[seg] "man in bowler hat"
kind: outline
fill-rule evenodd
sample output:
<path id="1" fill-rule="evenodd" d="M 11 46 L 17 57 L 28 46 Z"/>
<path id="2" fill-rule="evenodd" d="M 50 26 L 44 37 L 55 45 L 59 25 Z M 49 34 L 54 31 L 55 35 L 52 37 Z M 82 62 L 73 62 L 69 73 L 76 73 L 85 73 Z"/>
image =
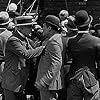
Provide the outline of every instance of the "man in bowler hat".
<path id="1" fill-rule="evenodd" d="M 73 38 L 69 39 L 68 44 L 68 46 L 69 52 L 72 58 L 72 64 L 70 68 L 69 77 L 69 86 L 68 84 L 67 92 L 68 100 L 91 100 L 98 100 L 99 98 L 99 85 L 97 80 L 99 80 L 100 78 L 100 39 L 97 37 L 93 36 L 89 33 L 89 29 L 92 21 L 92 17 L 84 10 L 80 10 L 75 13 L 75 19 L 74 23 L 76 24 L 78 30 L 78 34 Z M 94 86 L 96 88 L 93 90 Z M 88 87 L 87 85 L 88 83 Z M 81 73 L 78 73 L 79 72 Z M 84 73 L 86 74 L 83 74 Z"/>
<path id="2" fill-rule="evenodd" d="M 27 59 L 38 56 L 42 51 L 44 47 L 45 46 L 41 46 L 33 49 L 29 42 L 27 37 L 31 34 L 32 28 L 32 26 L 34 23 L 32 19 L 34 18 L 31 16 L 18 16 L 20 17 L 16 17 L 16 22 L 17 22 L 15 26 L 16 30 L 12 33 L 14 34 L 10 36 L 6 44 L 5 51 L 5 60 L 4 69 L 2 75 L 2 87 L 4 90 L 4 94 L 5 100 L 23 100 L 22 96 L 23 90 L 27 81 L 28 76 L 29 72 L 29 69 L 27 65 L 26 67 L 26 59 Z"/>
<path id="3" fill-rule="evenodd" d="M 45 42 L 46 41 L 47 41 L 46 48 L 44 50 L 42 55 L 41 56 L 40 61 L 38 67 L 37 77 L 36 79 L 35 86 L 40 90 L 40 94 L 41 100 L 56 100 L 58 97 L 57 90 L 59 90 L 63 88 L 62 83 L 62 76 L 61 72 L 62 60 L 62 53 L 63 47 L 61 35 L 60 32 L 61 34 L 59 23 L 60 25 L 60 19 L 57 17 L 53 15 L 47 15 L 44 22 L 43 27 L 43 36 L 47 37 L 46 38 Z"/>
<path id="4" fill-rule="evenodd" d="M 67 31 L 66 36 L 62 36 L 63 47 L 62 56 L 63 61 L 62 66 L 62 67 L 64 70 L 64 87 L 60 93 L 62 99 L 61 100 L 67 99 L 67 94 L 66 96 L 67 90 L 68 80 L 67 79 L 70 68 L 72 61 L 73 60 L 69 57 L 68 50 L 68 40 L 71 38 L 75 37 L 77 33 L 78 30 L 77 29 L 76 25 L 74 23 L 74 19 L 76 19 L 72 16 L 71 18 L 68 18 L 68 23 L 64 26 L 67 28 L 68 32 Z M 62 94 L 64 95 L 61 95 Z"/>

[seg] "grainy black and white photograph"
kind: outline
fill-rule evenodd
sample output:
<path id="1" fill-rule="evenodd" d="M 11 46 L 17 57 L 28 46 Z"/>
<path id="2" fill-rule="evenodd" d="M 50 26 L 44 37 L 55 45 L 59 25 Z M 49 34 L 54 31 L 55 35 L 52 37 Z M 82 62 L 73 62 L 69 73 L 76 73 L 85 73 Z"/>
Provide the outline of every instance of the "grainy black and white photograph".
<path id="1" fill-rule="evenodd" d="M 100 82 L 100 0 L 0 0 L 0 100 L 100 100 L 100 88 L 99 90 Z"/>

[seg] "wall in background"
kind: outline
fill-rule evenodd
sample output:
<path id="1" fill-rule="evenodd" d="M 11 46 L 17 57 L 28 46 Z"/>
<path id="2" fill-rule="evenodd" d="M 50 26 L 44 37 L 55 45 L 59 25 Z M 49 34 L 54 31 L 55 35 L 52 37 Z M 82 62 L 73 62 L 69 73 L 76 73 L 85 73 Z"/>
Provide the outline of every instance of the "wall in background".
<path id="1" fill-rule="evenodd" d="M 92 15 L 94 20 L 93 20 L 92 24 L 99 23 L 100 23 L 100 19 L 99 21 L 100 17 L 100 0 L 87 0 L 87 2 L 82 2 L 85 0 L 40 0 L 40 8 L 44 9 L 42 10 L 42 14 L 41 14 L 44 19 L 44 15 L 45 16 L 49 14 L 54 14 L 58 16 L 59 12 L 63 9 L 67 9 L 68 10 L 70 15 L 74 15 L 76 11 L 83 9 L 87 11 L 90 15 Z"/>
<path id="2" fill-rule="evenodd" d="M 63 9 L 67 9 L 68 10 L 70 15 L 76 14 L 75 13 L 75 12 L 81 9 L 82 9 L 86 10 L 89 14 L 93 16 L 94 20 L 93 23 L 97 23 L 100 22 L 99 18 L 100 16 L 100 0 L 87 0 L 87 1 L 84 5 L 83 1 L 85 0 L 39 0 L 39 10 L 40 18 L 43 19 L 44 19 L 46 15 L 50 14 L 54 14 L 54 15 L 58 16 L 59 12 Z M 1 10 L 6 10 L 7 5 L 9 1 L 10 0 L 0 0 L 0 10 L 3 11 Z M 23 10 L 28 8 L 30 5 L 34 0 L 22 0 L 24 3 L 24 8 Z M 11 0 L 11 2 L 15 2 L 17 4 L 19 0 Z M 21 7 L 18 7 L 18 12 L 20 8 Z"/>
<path id="3" fill-rule="evenodd" d="M 85 0 L 67 0 L 68 2 L 68 10 L 70 14 L 75 14 L 75 12 L 81 9 L 83 9 L 87 11 L 90 15 L 93 15 L 91 16 L 95 19 L 94 20 L 92 23 L 94 24 L 99 22 L 100 24 L 100 19 L 99 21 L 100 15 L 100 0 L 87 0 L 86 4 L 85 2 L 82 2 Z"/>

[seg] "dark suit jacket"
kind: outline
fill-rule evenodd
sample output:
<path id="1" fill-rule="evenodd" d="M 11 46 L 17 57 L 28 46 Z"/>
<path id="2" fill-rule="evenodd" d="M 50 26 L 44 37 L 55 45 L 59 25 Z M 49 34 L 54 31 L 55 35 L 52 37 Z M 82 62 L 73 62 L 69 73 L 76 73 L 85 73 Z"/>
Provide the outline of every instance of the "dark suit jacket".
<path id="1" fill-rule="evenodd" d="M 88 33 L 86 33 L 82 32 L 84 33 L 79 33 L 75 38 L 69 39 L 68 44 L 69 51 L 71 54 L 73 60 L 72 65 L 70 71 L 70 77 L 72 77 L 74 75 L 75 71 L 76 71 L 81 68 L 85 66 L 88 66 L 90 68 L 91 72 L 93 72 L 97 78 L 97 69 L 99 73 L 100 74 L 100 38 L 93 36 Z M 99 76 L 98 74 L 98 78 L 100 78 L 100 75 Z"/>
<path id="2" fill-rule="evenodd" d="M 23 89 L 26 83 L 28 75 L 28 67 L 27 67 L 25 62 L 27 58 L 28 59 L 31 58 L 35 56 L 37 55 L 35 54 L 39 54 L 38 53 L 42 48 L 43 47 L 38 47 L 35 49 L 34 49 L 31 47 L 29 45 L 25 39 L 23 38 L 16 32 L 16 33 L 9 38 L 6 45 L 5 52 L 5 61 L 4 70 L 2 74 L 3 79 L 2 82 L 2 87 L 9 90 L 16 92 L 21 92 Z"/>

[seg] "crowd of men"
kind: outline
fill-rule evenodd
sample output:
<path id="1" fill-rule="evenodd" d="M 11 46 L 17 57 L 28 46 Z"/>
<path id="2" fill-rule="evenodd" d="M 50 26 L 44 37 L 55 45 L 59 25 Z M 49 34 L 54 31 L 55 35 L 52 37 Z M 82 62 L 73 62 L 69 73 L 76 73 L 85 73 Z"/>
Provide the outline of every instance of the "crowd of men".
<path id="1" fill-rule="evenodd" d="M 17 4 L 11 3 L 8 8 L 8 12 L 4 11 L 0 11 L 0 79 L 1 87 L 0 91 L 2 100 L 84 100 L 99 100 L 100 96 L 99 90 L 100 72 L 100 33 L 99 35 L 100 29 L 100 24 L 96 24 L 92 26 L 93 17 L 86 12 L 88 11 L 83 10 L 79 10 L 73 15 L 69 15 L 68 10 L 61 10 L 57 16 L 53 15 L 47 15 L 43 22 L 43 26 L 40 26 L 37 22 L 38 17 L 34 18 L 31 14 L 20 15 L 20 14 L 16 12 L 17 8 Z"/>

